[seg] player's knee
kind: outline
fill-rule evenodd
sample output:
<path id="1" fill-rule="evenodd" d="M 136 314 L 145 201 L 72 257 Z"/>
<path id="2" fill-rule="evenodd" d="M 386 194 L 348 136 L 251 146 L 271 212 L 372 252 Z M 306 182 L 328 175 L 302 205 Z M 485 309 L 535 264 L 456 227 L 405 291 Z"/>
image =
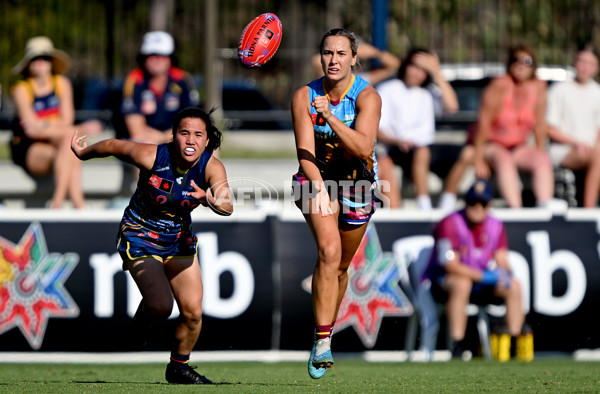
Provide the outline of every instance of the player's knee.
<path id="1" fill-rule="evenodd" d="M 335 265 L 336 271 L 339 265 L 341 256 L 341 252 L 339 248 L 335 245 L 331 245 L 331 243 L 325 243 L 324 245 L 320 246 L 318 252 L 319 259 L 319 263 L 322 267 L 323 265 L 328 266 Z"/>
<path id="2" fill-rule="evenodd" d="M 202 319 L 202 312 L 203 312 L 201 304 L 200 305 L 196 305 L 192 307 L 187 307 L 181 312 L 186 321 L 190 322 L 194 324 L 197 324 L 201 323 Z"/>
<path id="3" fill-rule="evenodd" d="M 144 308 L 144 312 L 151 315 L 158 320 L 167 320 L 170 316 L 172 312 L 173 306 L 173 301 L 169 302 L 164 302 L 150 303 L 146 302 Z"/>
<path id="4" fill-rule="evenodd" d="M 466 164 L 470 164 L 472 163 L 474 159 L 474 155 L 475 151 L 473 146 L 469 145 L 468 145 L 461 151 L 460 155 L 459 160 L 464 163 Z"/>

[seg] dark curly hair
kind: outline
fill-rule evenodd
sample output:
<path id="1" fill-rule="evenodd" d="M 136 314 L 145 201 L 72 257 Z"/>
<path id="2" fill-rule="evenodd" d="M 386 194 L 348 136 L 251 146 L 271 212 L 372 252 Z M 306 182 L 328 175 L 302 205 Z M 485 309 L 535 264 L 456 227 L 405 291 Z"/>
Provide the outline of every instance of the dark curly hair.
<path id="1" fill-rule="evenodd" d="M 212 152 L 220 147 L 222 140 L 222 133 L 215 125 L 210 115 L 216 110 L 214 108 L 207 112 L 201 107 L 188 107 L 181 110 L 176 116 L 173 122 L 172 132 L 174 137 L 183 119 L 188 118 L 194 118 L 201 119 L 205 122 L 209 143 L 205 149 Z"/>

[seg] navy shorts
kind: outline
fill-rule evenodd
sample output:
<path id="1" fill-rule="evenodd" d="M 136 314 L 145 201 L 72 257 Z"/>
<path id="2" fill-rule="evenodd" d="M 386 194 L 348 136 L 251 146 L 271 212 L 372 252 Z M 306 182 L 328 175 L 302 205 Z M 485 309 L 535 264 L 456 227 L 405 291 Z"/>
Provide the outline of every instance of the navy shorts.
<path id="1" fill-rule="evenodd" d="M 477 305 L 485 305 L 492 304 L 496 305 L 503 304 L 504 300 L 494 294 L 496 285 L 484 285 L 480 283 L 473 283 L 469 303 Z M 431 292 L 436 302 L 443 303 L 447 302 L 448 298 L 448 294 L 444 285 L 445 275 L 441 275 L 432 280 Z"/>
<path id="2" fill-rule="evenodd" d="M 170 257 L 187 257 L 191 258 L 196 255 L 197 247 L 197 236 L 191 232 L 180 232 L 176 234 L 162 234 L 132 223 L 123 223 L 117 237 L 117 249 L 122 259 L 126 261 L 149 257 L 155 257 L 163 260 Z"/>

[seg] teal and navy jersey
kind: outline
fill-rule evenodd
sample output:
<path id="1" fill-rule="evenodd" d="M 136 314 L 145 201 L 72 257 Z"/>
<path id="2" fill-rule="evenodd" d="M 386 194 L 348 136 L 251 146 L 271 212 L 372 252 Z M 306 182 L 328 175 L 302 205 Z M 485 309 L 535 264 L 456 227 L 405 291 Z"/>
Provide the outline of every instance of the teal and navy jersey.
<path id="1" fill-rule="evenodd" d="M 155 161 L 152 170 L 141 170 L 136 190 L 125 210 L 121 226 L 140 226 L 152 231 L 160 237 L 167 237 L 189 231 L 191 224 L 191 211 L 199 205 L 199 201 L 188 194 L 193 191 L 190 183 L 192 179 L 202 189 L 206 191 L 205 170 L 212 153 L 208 151 L 203 152 L 197 164 L 185 172 L 178 169 L 170 154 L 171 144 L 158 145 Z"/>
<path id="2" fill-rule="evenodd" d="M 317 165 L 324 179 L 340 181 L 341 180 L 367 180 L 374 183 L 377 179 L 377 171 L 374 147 L 371 157 L 367 160 L 362 160 L 348 152 L 343 146 L 327 122 L 318 115 L 316 109 L 311 105 L 311 117 L 314 128 Z M 331 113 L 351 128 L 355 129 L 355 125 L 357 116 L 356 101 L 360 93 L 369 83 L 359 76 L 353 75 L 351 83 L 336 105 L 330 103 Z M 315 97 L 327 95 L 323 83 L 323 77 L 308 83 L 311 104 Z"/>

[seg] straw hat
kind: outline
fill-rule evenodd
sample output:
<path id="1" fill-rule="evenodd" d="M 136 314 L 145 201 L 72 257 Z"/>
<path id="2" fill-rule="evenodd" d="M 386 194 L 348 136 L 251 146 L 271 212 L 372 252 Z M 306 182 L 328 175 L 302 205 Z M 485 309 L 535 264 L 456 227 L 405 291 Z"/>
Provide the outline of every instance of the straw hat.
<path id="1" fill-rule="evenodd" d="M 65 52 L 55 48 L 52 42 L 48 37 L 42 36 L 34 37 L 28 40 L 25 49 L 25 54 L 22 60 L 12 68 L 12 74 L 20 74 L 25 71 L 32 59 L 39 56 L 51 56 L 53 65 L 53 73 L 64 73 L 70 66 L 70 58 Z"/>

